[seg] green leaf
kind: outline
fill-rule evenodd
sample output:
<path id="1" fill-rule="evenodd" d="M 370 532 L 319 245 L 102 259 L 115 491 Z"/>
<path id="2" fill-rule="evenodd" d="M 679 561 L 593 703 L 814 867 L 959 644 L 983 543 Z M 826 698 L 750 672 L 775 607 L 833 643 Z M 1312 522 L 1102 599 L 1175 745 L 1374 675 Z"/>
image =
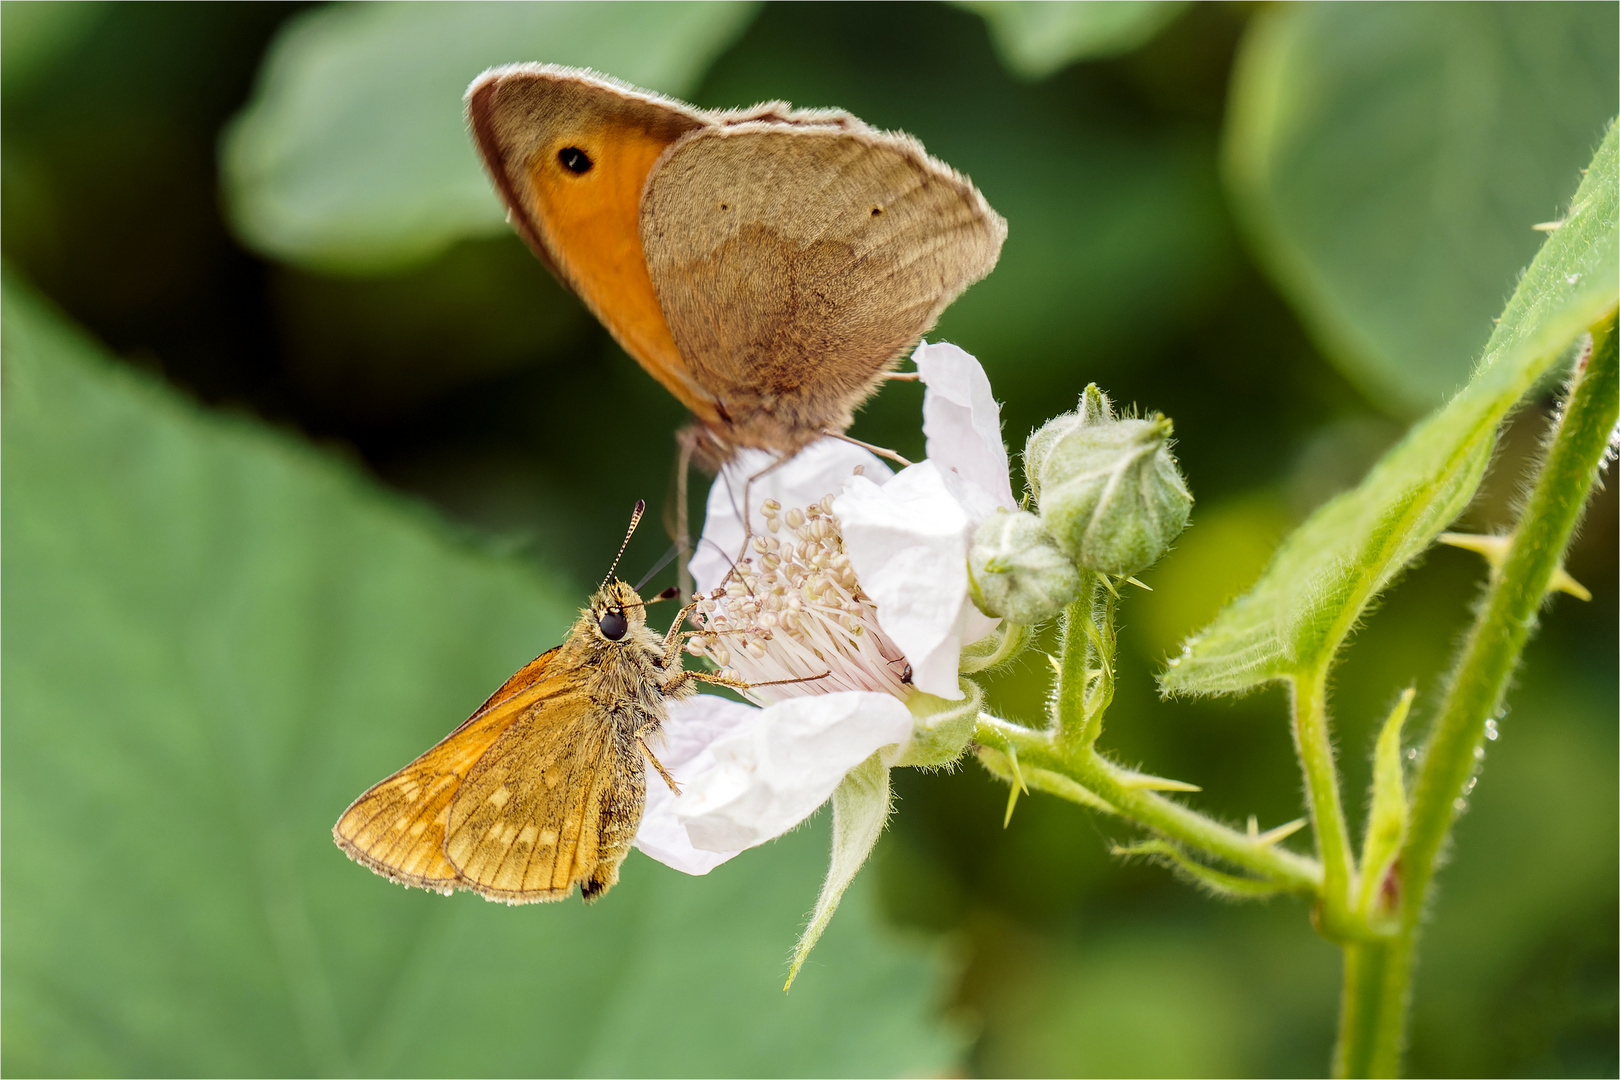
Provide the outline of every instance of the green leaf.
<path id="1" fill-rule="evenodd" d="M 888 819 L 892 806 L 889 773 L 879 754 L 874 754 L 846 775 L 832 795 L 833 817 L 831 856 L 825 879 L 813 913 L 796 946 L 784 990 L 792 986 L 810 952 L 821 937 L 843 897 L 876 844 Z"/>
<path id="2" fill-rule="evenodd" d="M 1497 426 L 1522 395 L 1567 354 L 1571 343 L 1616 304 L 1619 245 L 1616 228 L 1616 131 L 1612 124 L 1570 207 L 1564 226 L 1552 233 L 1525 273 L 1499 321 L 1471 382 L 1451 402 L 1417 425 L 1371 471 L 1358 487 L 1324 504 L 1282 544 L 1258 582 L 1188 643 L 1159 680 L 1164 693 L 1232 693 L 1291 676 L 1329 661 L 1369 603 L 1467 505 L 1489 458 Z"/>
<path id="3" fill-rule="evenodd" d="M 31 0 L 25 3 L 17 0 L 5 0 L 0 6 L 0 22 L 4 25 L 0 38 L 0 82 L 6 95 L 22 94 L 33 89 L 40 79 L 110 11 L 113 5 L 95 0 Z"/>
<path id="4" fill-rule="evenodd" d="M 483 172 L 463 120 L 462 96 L 473 78 L 489 67 L 520 61 L 544 61 L 598 69 L 641 86 L 672 95 L 688 94 L 714 58 L 746 28 L 758 7 L 750 2 L 599 3 L 479 3 L 377 3 L 321 7 L 289 23 L 269 51 L 253 99 L 228 130 L 222 145 L 222 173 L 230 217 L 240 237 L 265 255 L 317 269 L 379 274 L 425 262 L 457 240 L 504 230 L 504 211 Z"/>
<path id="5" fill-rule="evenodd" d="M 1397 414 L 1420 415 L 1464 384 L 1500 306 L 1541 240 L 1531 226 L 1556 218 L 1572 172 L 1584 164 L 1617 106 L 1616 4 L 1299 4 L 1269 6 L 1258 13 L 1245 38 L 1234 75 L 1225 153 L 1226 176 L 1250 240 L 1278 286 L 1302 314 L 1319 345 L 1370 398 Z"/>
<path id="6" fill-rule="evenodd" d="M 351 469 L 253 422 L 206 413 L 103 354 L 32 299 L 7 288 L 3 313 L 4 680 L 0 804 L 7 882 L 0 928 L 4 1072 L 10 1075 L 729 1075 L 937 1073 L 954 1070 L 958 1043 L 931 1015 L 943 972 L 876 924 L 870 899 L 857 888 L 791 999 L 779 992 L 787 951 L 823 865 L 825 828 L 809 829 L 692 879 L 633 853 L 620 884 L 601 901 L 517 908 L 399 888 L 351 863 L 331 844 L 330 826 L 352 797 L 438 739 L 517 666 L 559 639 L 581 596 L 458 540 L 425 511 L 379 491 Z"/>
<path id="7" fill-rule="evenodd" d="M 1009 71 L 1028 79 L 1043 79 L 1075 61 L 1110 57 L 1132 51 L 1149 41 L 1188 5 L 1180 0 L 956 0 L 956 5 L 983 16 L 998 54 Z"/>
<path id="8" fill-rule="evenodd" d="M 1407 831 L 1408 813 L 1405 792 L 1402 746 L 1402 729 L 1415 694 L 1413 687 L 1404 691 L 1382 727 L 1375 745 L 1371 804 L 1361 863 L 1361 910 L 1366 913 L 1379 893 L 1383 880 L 1400 852 Z"/>

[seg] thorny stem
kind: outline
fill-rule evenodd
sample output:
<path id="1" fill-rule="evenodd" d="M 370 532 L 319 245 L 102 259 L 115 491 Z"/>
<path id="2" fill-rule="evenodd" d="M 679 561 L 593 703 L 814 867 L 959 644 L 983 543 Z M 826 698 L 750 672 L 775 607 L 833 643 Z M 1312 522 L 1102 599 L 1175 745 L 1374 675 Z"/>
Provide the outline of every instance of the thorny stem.
<path id="1" fill-rule="evenodd" d="M 974 741 L 1004 753 L 1013 752 L 1024 772 L 1040 768 L 1068 778 L 1107 803 L 1115 812 L 1180 843 L 1228 861 L 1290 891 L 1313 894 L 1320 888 L 1321 870 L 1315 861 L 1221 824 L 1154 791 L 1138 786 L 1135 775 L 1090 749 L 1067 751 L 1049 732 L 1033 730 L 982 712 L 975 727 Z"/>
<path id="2" fill-rule="evenodd" d="M 1316 895 L 1322 886 L 1322 871 L 1315 861 L 1280 848 L 1273 841 L 1234 830 L 1142 785 L 1142 778 L 1099 755 L 1094 747 L 1105 711 L 1113 696 L 1115 651 L 1114 616 L 1118 595 L 1094 575 L 1078 600 L 1065 611 L 1058 683 L 1055 695 L 1055 724 L 1047 730 L 1034 730 L 982 713 L 975 727 L 975 741 L 1016 759 L 1022 769 L 1045 770 L 1067 778 L 1120 814 L 1182 844 L 1227 861 L 1288 890 Z"/>
<path id="3" fill-rule="evenodd" d="M 1399 932 L 1391 942 L 1350 944 L 1346 948 L 1344 1003 L 1333 1071 L 1340 1076 L 1395 1076 L 1400 1069 L 1417 939 L 1438 859 L 1476 765 L 1475 750 L 1483 744 L 1487 720 L 1495 714 L 1607 453 L 1620 409 L 1620 365 L 1617 361 L 1615 316 L 1611 314 L 1593 330 L 1593 345 L 1586 359 L 1577 366 L 1563 411 L 1505 561 L 1492 578 L 1439 709 L 1414 784 L 1408 833 L 1400 864 L 1403 874 Z"/>

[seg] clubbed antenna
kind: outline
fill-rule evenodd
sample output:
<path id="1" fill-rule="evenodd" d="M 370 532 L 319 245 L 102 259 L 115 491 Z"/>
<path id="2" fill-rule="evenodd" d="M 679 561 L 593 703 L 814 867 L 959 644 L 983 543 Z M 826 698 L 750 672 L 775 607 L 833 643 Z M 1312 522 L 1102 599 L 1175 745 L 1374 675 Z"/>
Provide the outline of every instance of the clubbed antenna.
<path id="1" fill-rule="evenodd" d="M 617 566 L 645 510 L 645 501 L 638 499 L 632 514 L 631 520 L 623 542 L 602 584 L 603 589 L 613 580 Z"/>

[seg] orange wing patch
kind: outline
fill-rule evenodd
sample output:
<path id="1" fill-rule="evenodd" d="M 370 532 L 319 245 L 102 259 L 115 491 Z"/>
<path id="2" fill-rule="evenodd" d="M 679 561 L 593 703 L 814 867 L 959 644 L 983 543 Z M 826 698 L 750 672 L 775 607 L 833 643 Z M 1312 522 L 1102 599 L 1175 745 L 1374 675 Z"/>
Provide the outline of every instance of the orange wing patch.
<path id="1" fill-rule="evenodd" d="M 567 134 L 537 148 L 526 169 L 536 224 L 549 250 L 559 255 L 561 273 L 622 346 L 695 415 L 709 423 L 719 420 L 713 399 L 694 382 L 670 331 L 649 274 L 640 234 L 640 203 L 648 174 L 678 133 L 654 131 L 632 121 L 619 123 L 603 120 L 587 131 Z M 559 161 L 559 153 L 570 148 L 584 152 L 591 165 L 583 172 L 575 172 Z"/>
<path id="2" fill-rule="evenodd" d="M 543 678 L 544 670 L 559 650 L 554 648 L 521 669 L 463 724 L 405 768 L 370 788 L 349 807 L 334 827 L 334 838 L 341 849 L 353 859 L 398 883 L 442 891 L 465 886 L 453 864 L 444 855 L 444 840 L 451 805 L 463 782 L 487 751 L 524 715 L 551 692 Z"/>

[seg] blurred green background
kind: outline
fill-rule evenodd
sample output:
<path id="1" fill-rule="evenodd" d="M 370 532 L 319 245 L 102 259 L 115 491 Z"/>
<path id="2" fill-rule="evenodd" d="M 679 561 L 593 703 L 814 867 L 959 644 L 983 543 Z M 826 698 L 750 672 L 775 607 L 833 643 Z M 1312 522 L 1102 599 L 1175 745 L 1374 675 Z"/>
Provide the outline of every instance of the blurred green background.
<path id="1" fill-rule="evenodd" d="M 1466 377 L 1497 313 L 1617 109 L 1617 4 L 612 4 L 132 5 L 0 4 L 4 313 L 3 998 L 0 1071 L 36 1074 L 1300 1075 L 1325 1072 L 1337 1008 L 1338 956 L 1294 901 L 1239 907 L 1210 901 L 1156 868 L 1109 858 L 1119 827 L 1052 798 L 1025 798 L 1004 831 L 1005 792 L 971 764 L 952 774 L 899 774 L 895 821 L 790 996 L 777 988 L 825 859 L 824 821 L 694 880 L 634 855 L 602 904 L 516 909 L 401 890 L 347 863 L 327 835 L 347 800 L 446 731 L 517 665 L 554 642 L 611 555 L 636 497 L 668 510 L 679 409 L 509 235 L 460 124 L 460 91 L 484 66 L 527 59 L 585 64 L 709 107 L 781 98 L 906 130 L 974 179 L 1011 227 L 999 269 L 947 312 L 937 332 L 981 357 L 1001 398 L 1011 446 L 1095 380 L 1119 400 L 1173 415 L 1196 505 L 1192 527 L 1125 609 L 1120 686 L 1106 738 L 1123 758 L 1204 786 L 1199 805 L 1274 826 L 1303 812 L 1280 695 L 1165 704 L 1150 678 L 1164 656 L 1256 575 L 1276 541 Z M 1410 1068 L 1417 1075 L 1616 1075 L 1616 505 L 1612 485 L 1595 503 L 1568 566 L 1597 599 L 1553 602 L 1456 836 L 1418 972 Z M 1431 702 L 1483 575 L 1475 555 L 1432 552 L 1372 615 L 1334 680 L 1338 745 L 1356 818 L 1377 718 L 1406 684 Z M 1516 418 L 1467 524 L 1502 528 L 1553 401 L 1550 392 Z M 868 406 L 852 433 L 918 456 L 920 391 L 898 383 Z M 1033 719 L 1045 690 L 1039 657 L 992 681 L 995 707 Z M 644 528 L 627 565 L 651 565 L 666 539 Z"/>

